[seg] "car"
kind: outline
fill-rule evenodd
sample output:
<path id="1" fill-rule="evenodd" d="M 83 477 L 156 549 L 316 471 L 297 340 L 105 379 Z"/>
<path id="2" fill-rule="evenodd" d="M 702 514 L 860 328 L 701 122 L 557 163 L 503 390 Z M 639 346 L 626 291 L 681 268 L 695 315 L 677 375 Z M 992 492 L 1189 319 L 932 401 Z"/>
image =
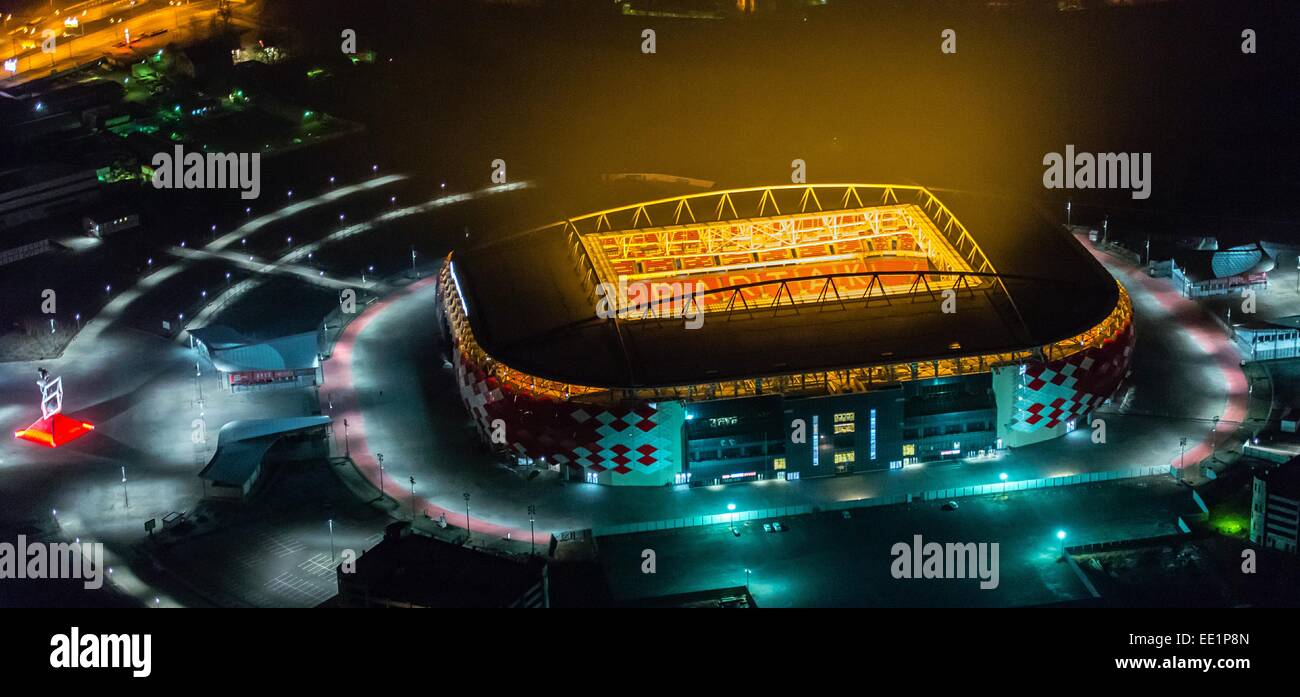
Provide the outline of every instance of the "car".
<path id="1" fill-rule="evenodd" d="M 733 527 L 731 529 L 733 535 L 737 537 L 741 536 L 741 532 L 739 528 Z"/>
<path id="2" fill-rule="evenodd" d="M 959 504 L 955 501 L 951 500 L 945 503 L 941 506 L 942 510 L 953 511 L 957 510 L 959 508 Z"/>
<path id="3" fill-rule="evenodd" d="M 763 523 L 763 528 L 764 532 L 769 532 L 767 533 L 773 532 L 773 527 L 771 523 Z"/>
<path id="4" fill-rule="evenodd" d="M 776 532 L 783 532 L 787 529 L 778 521 L 772 523 L 773 530 Z"/>

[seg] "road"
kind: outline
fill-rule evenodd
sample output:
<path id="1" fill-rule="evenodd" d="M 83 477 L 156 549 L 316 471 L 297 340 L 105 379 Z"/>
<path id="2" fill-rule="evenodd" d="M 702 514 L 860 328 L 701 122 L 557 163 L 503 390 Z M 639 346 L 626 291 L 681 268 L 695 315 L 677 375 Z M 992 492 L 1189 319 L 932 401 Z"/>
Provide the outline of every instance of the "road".
<path id="1" fill-rule="evenodd" d="M 59 530 L 62 538 L 104 542 L 107 563 L 116 569 L 112 580 L 141 603 L 164 606 L 182 604 L 130 574 L 133 547 L 144 537 L 144 521 L 176 511 L 193 511 L 204 493 L 197 474 L 215 450 L 217 430 L 227 422 L 242 418 L 273 418 L 311 414 L 317 407 L 314 393 L 304 390 L 256 395 L 231 395 L 220 390 L 209 368 L 196 375 L 195 354 L 182 342 L 166 340 L 132 328 L 144 324 L 139 315 L 157 296 L 176 293 L 164 280 L 183 280 L 194 271 L 185 257 L 138 279 L 133 286 L 121 288 L 97 316 L 83 318 L 84 328 L 57 360 L 0 364 L 0 423 L 12 432 L 39 418 L 39 393 L 35 383 L 38 366 L 64 378 L 66 412 L 96 424 L 93 434 L 54 450 L 9 437 L 0 438 L 0 531 L 14 531 L 32 523 L 35 528 Z M 327 203 L 335 204 L 401 181 L 397 176 L 332 188 L 316 198 L 294 202 L 253 219 L 209 245 L 216 250 L 248 237 L 281 235 L 285 226 L 300 222 L 300 217 Z M 127 482 L 121 483 L 124 466 Z"/>
<path id="2" fill-rule="evenodd" d="M 217 12 L 219 0 L 190 0 L 172 5 L 164 0 L 119 1 L 109 3 L 86 2 L 67 6 L 57 15 L 45 14 L 34 33 L 14 35 L 20 17 L 5 23 L 5 41 L 0 42 L 0 62 L 16 58 L 15 71 L 0 71 L 0 86 L 11 86 L 59 72 L 64 72 L 106 54 L 129 50 L 116 44 L 125 42 L 128 30 L 132 38 L 131 49 L 142 51 L 152 50 L 185 36 L 192 26 L 206 28 Z M 53 53 L 45 53 L 43 47 L 43 31 L 55 31 Z M 64 19 L 76 16 L 78 27 L 65 26 Z M 33 48 L 23 48 L 22 40 L 34 43 Z M 142 40 L 138 39 L 156 32 L 166 32 Z"/>

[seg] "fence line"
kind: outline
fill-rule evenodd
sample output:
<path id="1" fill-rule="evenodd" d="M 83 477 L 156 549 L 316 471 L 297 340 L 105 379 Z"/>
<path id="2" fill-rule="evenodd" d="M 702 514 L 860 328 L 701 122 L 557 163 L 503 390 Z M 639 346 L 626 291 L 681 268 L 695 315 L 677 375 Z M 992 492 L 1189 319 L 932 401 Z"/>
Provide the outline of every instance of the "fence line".
<path id="1" fill-rule="evenodd" d="M 1067 486 L 1170 474 L 1170 465 L 1159 465 L 1146 467 L 1045 478 L 925 491 L 918 495 L 902 494 L 834 502 L 769 508 L 699 516 L 690 516 L 572 531 L 556 535 L 561 539 L 580 539 L 714 525 L 729 524 L 809 514 L 896 505 L 918 500 L 931 501 Z"/>

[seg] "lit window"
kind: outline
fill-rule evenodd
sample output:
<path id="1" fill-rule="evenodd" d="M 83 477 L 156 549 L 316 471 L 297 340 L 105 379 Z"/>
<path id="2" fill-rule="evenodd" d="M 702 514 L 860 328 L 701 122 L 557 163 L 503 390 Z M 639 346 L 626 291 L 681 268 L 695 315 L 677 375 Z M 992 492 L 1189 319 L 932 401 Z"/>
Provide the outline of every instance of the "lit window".
<path id="1" fill-rule="evenodd" d="M 786 461 L 784 457 L 779 457 L 774 459 L 772 465 L 774 471 L 782 471 L 786 469 Z"/>
<path id="2" fill-rule="evenodd" d="M 855 433 L 855 423 L 838 423 L 834 425 L 834 434 Z"/>
<path id="3" fill-rule="evenodd" d="M 855 451 L 850 450 L 848 451 L 840 451 L 835 453 L 834 460 L 835 464 L 851 463 L 855 462 Z"/>
<path id="4" fill-rule="evenodd" d="M 856 417 L 856 412 L 843 412 L 834 414 L 834 423 L 851 423 L 855 421 Z"/>
<path id="5" fill-rule="evenodd" d="M 905 457 L 916 456 L 916 444 L 904 444 L 903 446 L 902 455 Z"/>

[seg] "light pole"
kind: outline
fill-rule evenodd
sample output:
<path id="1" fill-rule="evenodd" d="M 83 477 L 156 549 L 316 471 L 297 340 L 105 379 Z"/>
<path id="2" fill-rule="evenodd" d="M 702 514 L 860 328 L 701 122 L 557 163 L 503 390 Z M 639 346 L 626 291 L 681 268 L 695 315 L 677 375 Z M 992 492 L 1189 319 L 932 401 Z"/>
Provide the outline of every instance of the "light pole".
<path id="1" fill-rule="evenodd" d="M 1180 461 L 1178 471 L 1178 479 L 1183 478 L 1183 469 L 1185 465 L 1184 460 L 1187 441 L 1187 437 L 1180 437 Z"/>
<path id="2" fill-rule="evenodd" d="M 412 523 L 414 524 L 416 517 L 416 503 L 414 490 L 416 482 L 412 475 L 409 479 L 410 483 L 411 505 L 411 509 Z"/>
<path id="3" fill-rule="evenodd" d="M 350 457 L 350 444 L 348 434 L 348 422 L 346 418 L 344 419 L 345 439 L 345 457 Z"/>
<path id="4" fill-rule="evenodd" d="M 749 568 L 745 568 L 745 587 L 747 592 L 749 592 L 751 571 Z"/>
<path id="5" fill-rule="evenodd" d="M 535 556 L 535 519 L 536 507 L 532 505 L 527 507 L 530 523 L 530 555 Z"/>
<path id="6" fill-rule="evenodd" d="M 1072 206 L 1070 201 L 1067 200 L 1066 208 L 1067 212 L 1067 228 L 1071 227 L 1071 210 Z"/>
<path id="7" fill-rule="evenodd" d="M 470 525 L 470 501 L 471 495 L 467 492 L 463 493 L 463 498 L 465 502 L 466 512 L 466 521 L 467 543 L 472 536 Z"/>
<path id="8" fill-rule="evenodd" d="M 384 496 L 384 467 L 383 465 L 384 457 L 382 453 L 378 453 L 377 457 L 380 473 L 380 483 L 381 497 Z"/>
<path id="9" fill-rule="evenodd" d="M 736 508 L 735 503 L 727 503 L 727 509 L 730 515 L 729 516 L 730 528 L 733 534 L 736 533 L 734 512 Z"/>
<path id="10" fill-rule="evenodd" d="M 1065 529 L 1061 529 L 1057 531 L 1056 535 L 1060 543 L 1060 548 L 1061 556 L 1064 557 L 1065 555 L 1065 551 L 1064 542 L 1067 536 Z"/>
<path id="11" fill-rule="evenodd" d="M 124 507 L 129 509 L 129 497 L 127 487 L 127 479 L 124 464 L 121 468 L 121 482 L 123 487 L 124 501 Z"/>
<path id="12" fill-rule="evenodd" d="M 332 518 L 328 520 L 329 531 L 331 544 L 331 560 L 332 562 L 336 560 L 335 542 L 334 535 L 334 528 Z"/>

